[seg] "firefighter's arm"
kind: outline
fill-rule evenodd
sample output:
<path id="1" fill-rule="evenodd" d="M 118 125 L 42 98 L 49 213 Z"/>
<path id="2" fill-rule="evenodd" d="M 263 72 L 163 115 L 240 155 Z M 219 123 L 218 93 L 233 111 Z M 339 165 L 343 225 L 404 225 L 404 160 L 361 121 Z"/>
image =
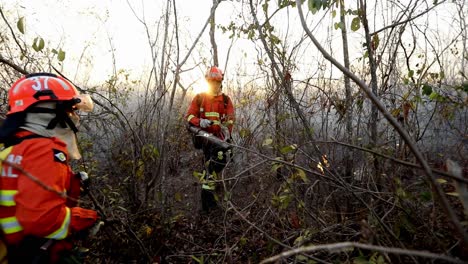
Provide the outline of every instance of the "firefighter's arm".
<path id="1" fill-rule="evenodd" d="M 195 126 L 200 127 L 200 121 L 199 114 L 200 110 L 198 105 L 197 104 L 197 97 L 200 95 L 196 95 L 192 101 L 190 106 L 188 110 L 186 115 L 186 119 L 190 124 Z"/>
<path id="2" fill-rule="evenodd" d="M 39 180 L 39 181 L 55 191 L 47 190 L 38 184 L 25 175 L 20 174 L 18 178 L 18 192 L 15 198 L 17 209 L 16 216 L 23 229 L 24 234 L 55 239 L 64 239 L 72 233 L 93 225 L 97 218 L 97 212 L 77 207 L 70 208 L 66 206 L 66 199 L 58 194 L 66 191 L 70 180 L 69 169 L 67 161 L 60 161 L 60 150 L 54 150 L 49 147 L 38 144 L 30 149 L 30 155 L 23 157 L 22 164 L 23 169 Z"/>
<path id="3" fill-rule="evenodd" d="M 231 134 L 232 134 L 232 131 L 235 120 L 235 112 L 233 104 L 231 99 L 229 98 L 228 97 L 228 102 L 226 110 L 227 121 L 227 127 L 228 127 Z"/>

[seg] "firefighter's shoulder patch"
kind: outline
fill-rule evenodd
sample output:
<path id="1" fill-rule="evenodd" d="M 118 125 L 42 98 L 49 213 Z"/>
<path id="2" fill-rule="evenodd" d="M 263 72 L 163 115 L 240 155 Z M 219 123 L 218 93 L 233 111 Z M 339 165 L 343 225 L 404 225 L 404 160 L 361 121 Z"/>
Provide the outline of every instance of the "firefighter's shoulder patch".
<path id="1" fill-rule="evenodd" d="M 62 151 L 61 150 L 53 149 L 54 158 L 54 162 L 55 161 L 62 163 L 66 163 L 67 161 L 67 155 Z"/>

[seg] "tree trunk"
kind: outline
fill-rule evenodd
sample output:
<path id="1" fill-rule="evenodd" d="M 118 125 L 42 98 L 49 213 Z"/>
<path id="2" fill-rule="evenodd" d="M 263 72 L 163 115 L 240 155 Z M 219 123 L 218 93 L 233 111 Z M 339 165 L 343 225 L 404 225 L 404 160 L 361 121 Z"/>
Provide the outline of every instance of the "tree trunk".
<path id="1" fill-rule="evenodd" d="M 215 25 L 216 27 L 215 18 L 215 12 L 212 12 L 211 18 L 210 21 L 210 41 L 212 46 L 213 58 L 213 65 L 215 66 L 219 66 L 218 53 L 217 45 L 215 39 Z M 218 2 L 218 0 L 213 0 L 213 8 L 215 8 L 217 6 Z"/>
<path id="2" fill-rule="evenodd" d="M 360 17 L 365 31 L 366 45 L 366 49 L 367 49 L 370 68 L 371 78 L 371 88 L 372 92 L 377 98 L 379 97 L 378 92 L 377 73 L 377 67 L 374 53 L 377 47 L 376 43 L 371 39 L 367 17 L 367 11 L 366 0 L 360 0 L 359 3 L 360 12 L 361 16 Z M 371 137 L 371 146 L 375 148 L 378 144 L 378 110 L 375 104 L 371 104 L 371 113 L 369 126 Z M 374 175 L 378 178 L 374 180 L 377 182 L 377 186 L 380 190 L 380 165 L 378 160 L 376 156 L 374 156 Z"/>
<path id="3" fill-rule="evenodd" d="M 346 134 L 347 140 L 351 141 L 353 138 L 352 126 L 353 112 L 352 91 L 349 77 L 345 75 L 344 79 L 345 83 L 345 110 Z M 341 28 L 343 46 L 344 64 L 347 69 L 351 68 L 350 67 L 347 34 L 347 30 L 345 18 L 345 9 L 344 0 L 340 0 L 340 20 L 343 26 Z M 352 181 L 353 163 L 353 150 L 348 148 L 345 151 L 344 161 L 345 163 L 345 176 L 348 183 Z"/>

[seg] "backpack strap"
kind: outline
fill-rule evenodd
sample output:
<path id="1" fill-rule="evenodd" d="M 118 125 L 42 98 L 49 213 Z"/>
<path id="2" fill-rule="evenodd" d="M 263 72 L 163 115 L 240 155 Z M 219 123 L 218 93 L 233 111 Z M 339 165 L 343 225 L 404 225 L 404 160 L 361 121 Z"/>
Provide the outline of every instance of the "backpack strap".
<path id="1" fill-rule="evenodd" d="M 4 146 L 4 148 L 8 148 L 8 147 L 16 145 L 21 143 L 22 141 L 35 138 L 44 138 L 44 136 L 39 135 L 35 134 L 32 134 L 21 137 L 12 137 L 7 139 L 3 142 Z"/>
<path id="2" fill-rule="evenodd" d="M 199 108 L 200 115 L 203 111 L 204 113 L 204 107 L 203 109 L 202 105 L 204 98 L 204 94 L 202 93 L 200 93 L 196 95 L 196 99 L 197 105 Z"/>
<path id="3" fill-rule="evenodd" d="M 224 105 L 224 109 L 226 113 L 227 106 L 228 104 L 228 96 L 223 93 L 222 93 Z"/>

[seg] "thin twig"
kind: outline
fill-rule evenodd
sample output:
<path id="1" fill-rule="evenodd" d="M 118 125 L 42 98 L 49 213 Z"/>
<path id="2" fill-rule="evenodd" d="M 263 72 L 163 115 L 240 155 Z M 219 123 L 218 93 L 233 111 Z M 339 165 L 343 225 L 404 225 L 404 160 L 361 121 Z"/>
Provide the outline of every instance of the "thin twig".
<path id="1" fill-rule="evenodd" d="M 9 28 L 13 38 L 17 44 L 20 49 L 22 54 L 25 54 L 25 52 L 23 48 L 20 44 L 16 37 L 16 36 L 10 24 L 4 15 L 3 10 L 2 12 L 2 8 L 0 8 L 0 13 L 3 19 Z"/>
<path id="2" fill-rule="evenodd" d="M 439 5 L 447 1 L 445 0 L 444 0 L 440 2 L 436 4 L 435 4 L 431 7 L 417 15 L 413 17 L 411 17 L 407 19 L 384 27 L 374 32 L 370 33 L 370 36 L 377 34 L 387 29 L 396 27 L 396 26 L 407 23 L 420 17 L 425 14 L 426 14 Z"/>
<path id="3" fill-rule="evenodd" d="M 426 251 L 409 250 L 405 249 L 397 248 L 391 248 L 360 243 L 354 242 L 340 242 L 342 243 L 327 244 L 310 246 L 302 247 L 290 250 L 264 260 L 260 264 L 274 262 L 281 259 L 289 257 L 294 255 L 312 252 L 314 251 L 325 250 L 332 252 L 337 251 L 349 251 L 355 248 L 368 249 L 366 250 L 378 251 L 384 253 L 390 253 L 400 255 L 405 255 L 421 257 L 433 259 L 439 259 L 453 263 L 466 263 L 466 262 L 444 255 L 440 255 Z"/>
<path id="4" fill-rule="evenodd" d="M 382 157 L 390 160 L 397 163 L 410 167 L 423 170 L 423 169 L 420 165 L 405 161 L 386 155 L 373 150 L 354 145 L 348 144 L 343 142 L 335 141 L 337 140 L 334 140 L 330 141 L 316 141 L 313 143 L 332 143 L 345 146 L 352 148 L 357 149 L 374 154 L 374 155 Z M 468 179 L 462 178 L 455 176 L 454 175 L 440 170 L 432 169 L 432 172 L 452 179 L 463 182 L 468 184 Z"/>
<path id="5" fill-rule="evenodd" d="M 228 201 L 228 204 L 230 209 L 232 208 L 236 213 L 238 215 L 242 218 L 242 220 L 249 224 L 252 227 L 263 234 L 269 239 L 273 242 L 285 248 L 292 249 L 292 247 L 288 245 L 287 245 L 282 242 L 271 236 L 266 232 L 251 222 L 247 219 L 245 217 L 242 213 L 239 212 L 232 202 Z M 306 256 L 320 263 L 329 263 L 327 262 L 312 256 Z"/>

